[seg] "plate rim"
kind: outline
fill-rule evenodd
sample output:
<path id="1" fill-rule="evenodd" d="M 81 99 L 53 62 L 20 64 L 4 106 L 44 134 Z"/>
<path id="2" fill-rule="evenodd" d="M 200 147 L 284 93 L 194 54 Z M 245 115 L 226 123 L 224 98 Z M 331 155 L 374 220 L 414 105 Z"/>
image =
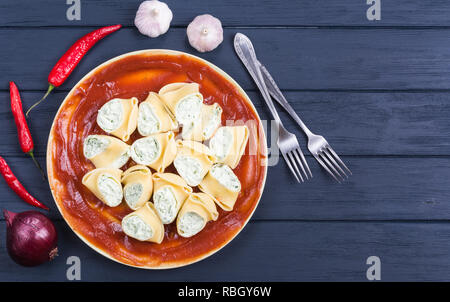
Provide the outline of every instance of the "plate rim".
<path id="1" fill-rule="evenodd" d="M 101 255 L 120 264 L 131 267 L 150 270 L 163 270 L 184 267 L 201 261 L 213 255 L 232 242 L 241 232 L 245 228 L 252 217 L 261 200 L 265 188 L 268 170 L 267 160 L 268 150 L 265 130 L 258 112 L 253 103 L 245 91 L 233 78 L 220 68 L 214 64 L 204 59 L 192 54 L 176 50 L 162 49 L 143 49 L 122 54 L 108 60 L 95 67 L 79 80 L 72 88 L 61 103 L 53 119 L 47 142 L 46 161 L 47 176 L 49 180 L 49 187 L 54 201 L 59 212 L 70 229 L 89 247 Z M 257 117 L 262 130 L 261 140 L 263 141 L 263 151 L 266 156 L 264 160 L 264 176 L 261 188 L 261 193 L 255 206 L 250 214 L 240 229 L 231 237 L 222 244 L 213 249 L 190 261 L 186 261 L 182 263 L 178 262 L 173 262 L 169 265 L 147 266 L 143 266 L 135 265 L 123 262 L 113 257 L 93 244 L 81 234 L 78 233 L 66 218 L 55 197 L 55 193 L 49 179 L 53 179 L 53 164 L 51 148 L 51 143 L 53 140 L 53 132 L 55 125 L 56 119 L 59 115 L 63 107 L 72 95 L 77 87 L 97 71 L 103 67 L 129 56 L 137 55 L 144 54 L 156 55 L 160 54 L 173 55 L 185 55 L 194 59 L 198 60 L 212 68 L 226 79 L 236 88 L 253 110 Z"/>

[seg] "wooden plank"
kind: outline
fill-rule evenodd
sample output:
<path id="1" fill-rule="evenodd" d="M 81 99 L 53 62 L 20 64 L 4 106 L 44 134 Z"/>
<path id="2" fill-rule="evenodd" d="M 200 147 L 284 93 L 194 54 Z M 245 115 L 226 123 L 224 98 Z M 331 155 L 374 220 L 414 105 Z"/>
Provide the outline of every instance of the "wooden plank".
<path id="1" fill-rule="evenodd" d="M 265 191 L 253 218 L 257 220 L 384 220 L 445 220 L 450 219 L 450 188 L 447 183 L 450 176 L 450 158 L 409 158 L 345 157 L 344 159 L 354 173 L 343 185 L 336 184 L 310 156 L 308 162 L 314 175 L 313 179 L 301 185 L 296 184 L 284 161 L 280 161 L 278 165 L 269 168 Z M 47 184 L 42 180 L 38 171 L 33 165 L 30 159 L 23 157 L 6 157 L 13 170 L 31 193 L 51 208 L 51 218 L 61 218 L 56 209 Z M 26 211 L 34 208 L 21 201 L 0 179 L 0 199 L 4 208 L 14 211 Z M 43 163 L 44 159 L 38 158 Z"/>
<path id="2" fill-rule="evenodd" d="M 56 223 L 59 234 L 59 256 L 52 262 L 33 269 L 21 267 L 12 262 L 5 251 L 4 240 L 0 241 L 0 281 L 66 281 L 66 259 L 70 256 L 78 256 L 81 261 L 81 281 L 252 281 L 366 281 L 366 259 L 370 256 L 378 256 L 381 260 L 381 281 L 448 281 L 450 266 L 448 251 L 450 247 L 450 223 L 345 223 L 333 222 L 321 223 L 299 222 L 263 222 L 248 224 L 244 231 L 228 246 L 209 258 L 190 266 L 171 270 L 153 271 L 141 270 L 124 266 L 111 261 L 96 253 L 83 243 L 62 223 Z M 5 222 L 0 222 L 0 237 L 5 239 Z"/>
<path id="3" fill-rule="evenodd" d="M 210 13 L 220 18 L 224 26 L 371 26 L 446 26 L 450 25 L 448 18 L 450 11 L 450 4 L 444 0 L 435 0 L 431 3 L 424 1 L 397 0 L 393 1 L 382 1 L 381 12 L 381 20 L 374 22 L 368 22 L 366 12 L 369 7 L 365 1 L 343 0 L 338 1 L 316 0 L 285 0 L 281 3 L 276 0 L 267 0 L 263 1 L 253 0 L 242 1 L 238 0 L 216 1 L 190 0 L 187 6 L 184 1 L 168 0 L 166 2 L 172 9 L 174 16 L 172 26 L 186 26 L 197 14 Z M 119 23 L 129 26 L 133 25 L 134 16 L 141 0 L 111 0 L 106 3 L 100 0 L 82 0 L 81 21 L 68 21 L 66 17 L 66 11 L 69 6 L 63 1 L 43 0 L 39 1 L 27 0 L 3 0 L 0 9 L 1 15 L 0 26 L 74 26 L 87 25 L 98 26 Z"/>
<path id="4" fill-rule="evenodd" d="M 383 93 L 321 92 L 300 92 L 284 92 L 287 98 L 313 131 L 323 134 L 341 155 L 440 155 L 450 155 L 450 135 L 449 137 L 450 118 L 448 114 L 450 110 L 450 96 L 446 93 Z M 32 132 L 36 140 L 36 154 L 44 155 L 48 135 L 55 113 L 67 92 L 58 92 L 53 94 L 32 113 L 29 121 Z M 3 142 L 0 146 L 0 154 L 12 156 L 20 153 L 15 126 L 9 106 L 0 106 L 0 126 Z M 271 119 L 270 114 L 258 92 L 248 91 L 263 121 Z M 300 129 L 290 117 L 280 108 L 281 117 L 289 130 L 297 134 L 306 152 L 306 141 Z M 22 92 L 22 98 L 26 109 L 44 94 L 40 92 Z M 0 99 L 7 105 L 9 96 L 8 92 L 0 92 Z"/>
<path id="5" fill-rule="evenodd" d="M 181 28 L 171 29 L 167 35 L 157 39 L 151 39 L 138 34 L 135 29 L 126 28 L 105 39 L 91 51 L 62 88 L 67 90 L 91 69 L 110 58 L 134 50 L 150 48 L 164 48 L 192 52 L 214 63 L 222 68 L 238 81 L 245 89 L 256 89 L 255 85 L 234 53 L 232 46 L 232 40 L 235 33 L 240 30 L 252 39 L 261 61 L 265 63 L 279 83 L 282 89 L 343 89 L 394 90 L 417 89 L 450 89 L 450 54 L 450 37 L 446 30 L 427 30 L 316 29 L 226 29 L 224 43 L 214 52 L 199 55 L 186 42 L 185 30 Z M 6 89 L 8 81 L 13 80 L 19 81 L 23 89 L 46 89 L 46 78 L 53 65 L 69 46 L 90 29 L 84 28 L 47 28 L 22 30 L 12 29 L 0 29 L 0 41 L 15 41 L 4 43 L 0 49 L 0 57 L 9 59 L 1 61 L 0 89 Z"/>

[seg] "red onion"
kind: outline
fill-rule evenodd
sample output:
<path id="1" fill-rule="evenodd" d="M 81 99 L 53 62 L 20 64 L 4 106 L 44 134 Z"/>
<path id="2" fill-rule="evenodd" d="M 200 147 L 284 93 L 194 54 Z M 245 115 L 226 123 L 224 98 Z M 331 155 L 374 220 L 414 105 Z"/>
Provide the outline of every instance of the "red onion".
<path id="1" fill-rule="evenodd" d="M 37 211 L 28 211 L 20 213 L 14 213 L 6 210 L 2 210 L 7 224 L 7 241 L 6 243 L 8 252 L 11 258 L 17 263 L 24 266 L 36 266 L 53 259 L 57 254 L 57 235 L 56 230 L 51 220 L 41 213 Z"/>

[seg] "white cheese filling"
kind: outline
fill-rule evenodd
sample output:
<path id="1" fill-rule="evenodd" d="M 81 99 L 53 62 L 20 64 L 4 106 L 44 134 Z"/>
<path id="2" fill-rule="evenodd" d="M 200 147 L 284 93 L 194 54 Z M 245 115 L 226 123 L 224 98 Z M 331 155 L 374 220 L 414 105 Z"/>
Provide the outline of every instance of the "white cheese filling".
<path id="1" fill-rule="evenodd" d="M 130 157 L 129 152 L 129 150 L 127 150 L 127 151 L 115 160 L 111 165 L 111 167 L 116 168 L 120 168 L 127 163 Z"/>
<path id="2" fill-rule="evenodd" d="M 183 126 L 182 129 L 181 134 L 182 132 L 182 137 L 186 137 L 190 135 L 190 134 L 194 129 L 197 125 L 198 124 L 202 122 L 199 120 L 197 121 L 191 121 L 183 123 L 182 126 Z"/>
<path id="3" fill-rule="evenodd" d="M 198 186 L 203 179 L 202 170 L 202 166 L 199 160 L 189 156 L 181 155 L 176 157 L 174 161 L 174 165 L 177 171 L 182 178 L 186 181 L 189 186 Z"/>
<path id="4" fill-rule="evenodd" d="M 133 183 L 126 186 L 125 185 L 124 192 L 124 198 L 126 202 L 129 206 L 130 208 L 134 209 L 141 196 L 143 192 L 143 185 L 140 183 Z"/>
<path id="5" fill-rule="evenodd" d="M 201 112 L 203 100 L 196 94 L 192 94 L 185 97 L 176 104 L 175 111 L 175 115 L 178 122 L 183 126 L 182 133 L 184 135 L 188 134 L 194 128 L 195 124 L 201 122 Z"/>
<path id="6" fill-rule="evenodd" d="M 98 177 L 97 183 L 99 191 L 102 195 L 104 200 L 107 205 L 113 207 L 118 206 L 121 202 L 123 198 L 123 193 L 121 184 L 117 182 L 115 178 L 111 174 L 105 173 Z"/>
<path id="7" fill-rule="evenodd" d="M 210 141 L 209 144 L 211 151 L 217 158 L 220 161 L 224 160 L 226 156 L 230 153 L 232 145 L 233 145 L 233 135 L 231 131 L 227 128 L 226 127 L 222 127 L 217 130 L 217 131 L 214 136 Z"/>
<path id="8" fill-rule="evenodd" d="M 136 163 L 144 165 L 148 165 L 153 163 L 154 161 L 158 159 L 161 153 L 161 147 L 159 141 L 154 137 L 145 137 L 135 141 L 132 145 L 130 150 L 130 154 L 132 158 Z"/>
<path id="9" fill-rule="evenodd" d="M 209 120 L 203 122 L 205 123 L 204 128 L 202 133 L 204 138 L 208 139 L 212 136 L 214 132 L 221 123 L 221 118 L 220 120 L 221 115 L 221 111 L 222 111 L 220 107 L 216 107 L 215 109 L 214 107 L 213 113 Z"/>
<path id="10" fill-rule="evenodd" d="M 123 121 L 123 111 L 124 111 L 122 103 L 120 99 L 112 99 L 106 103 L 99 109 L 97 117 L 97 123 L 105 132 L 109 133 L 119 128 Z"/>
<path id="11" fill-rule="evenodd" d="M 152 227 L 145 223 L 140 217 L 135 215 L 130 215 L 132 216 L 125 217 L 122 221 L 122 228 L 125 233 L 129 236 L 139 240 L 144 241 L 148 240 L 152 238 L 154 233 Z"/>
<path id="12" fill-rule="evenodd" d="M 180 219 L 178 227 L 181 236 L 186 237 L 190 237 L 196 234 L 202 230 L 204 226 L 205 222 L 203 217 L 194 212 L 186 212 Z"/>
<path id="13" fill-rule="evenodd" d="M 153 200 L 155 208 L 163 224 L 168 224 L 174 221 L 178 211 L 176 198 L 174 193 L 172 187 L 168 186 L 165 186 L 153 194 Z"/>
<path id="14" fill-rule="evenodd" d="M 138 131 L 142 136 L 146 136 L 159 132 L 161 127 L 160 122 L 158 118 L 154 112 L 152 107 L 149 103 L 144 102 L 139 106 L 138 121 L 137 123 Z"/>
<path id="15" fill-rule="evenodd" d="M 107 138 L 98 136 L 99 135 L 89 135 L 84 141 L 83 150 L 84 156 L 89 159 L 92 158 L 101 153 L 109 146 L 110 142 Z"/>
<path id="16" fill-rule="evenodd" d="M 222 185 L 231 191 L 235 192 L 239 192 L 241 189 L 241 185 L 239 180 L 230 167 L 226 165 L 220 164 L 216 164 L 211 168 L 210 172 L 213 177 Z"/>

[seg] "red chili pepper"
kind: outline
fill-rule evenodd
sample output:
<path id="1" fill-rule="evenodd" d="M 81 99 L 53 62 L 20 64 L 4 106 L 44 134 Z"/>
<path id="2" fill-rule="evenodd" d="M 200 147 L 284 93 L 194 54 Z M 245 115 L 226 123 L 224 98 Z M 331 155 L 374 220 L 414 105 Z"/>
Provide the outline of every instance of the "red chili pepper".
<path id="1" fill-rule="evenodd" d="M 0 172 L 11 189 L 20 197 L 26 202 L 31 205 L 47 210 L 49 210 L 49 208 L 40 202 L 30 194 L 28 192 L 23 186 L 12 172 L 10 168 L 6 162 L 3 157 L 0 156 Z"/>
<path id="2" fill-rule="evenodd" d="M 49 86 L 47 91 L 43 98 L 32 106 L 30 108 L 26 113 L 26 117 L 32 109 L 45 99 L 54 88 L 62 85 L 88 51 L 100 40 L 106 36 L 120 29 L 122 26 L 119 24 L 98 29 L 84 36 L 72 45 L 70 49 L 62 56 L 53 68 L 48 77 Z"/>
<path id="3" fill-rule="evenodd" d="M 23 113 L 22 103 L 18 89 L 14 82 L 10 82 L 10 90 L 11 108 L 14 118 L 18 133 L 19 142 L 23 152 L 31 156 L 32 159 L 41 172 L 42 176 L 46 179 L 45 174 L 37 161 L 34 156 L 33 149 L 34 151 L 34 145 L 32 137 L 25 117 Z"/>

